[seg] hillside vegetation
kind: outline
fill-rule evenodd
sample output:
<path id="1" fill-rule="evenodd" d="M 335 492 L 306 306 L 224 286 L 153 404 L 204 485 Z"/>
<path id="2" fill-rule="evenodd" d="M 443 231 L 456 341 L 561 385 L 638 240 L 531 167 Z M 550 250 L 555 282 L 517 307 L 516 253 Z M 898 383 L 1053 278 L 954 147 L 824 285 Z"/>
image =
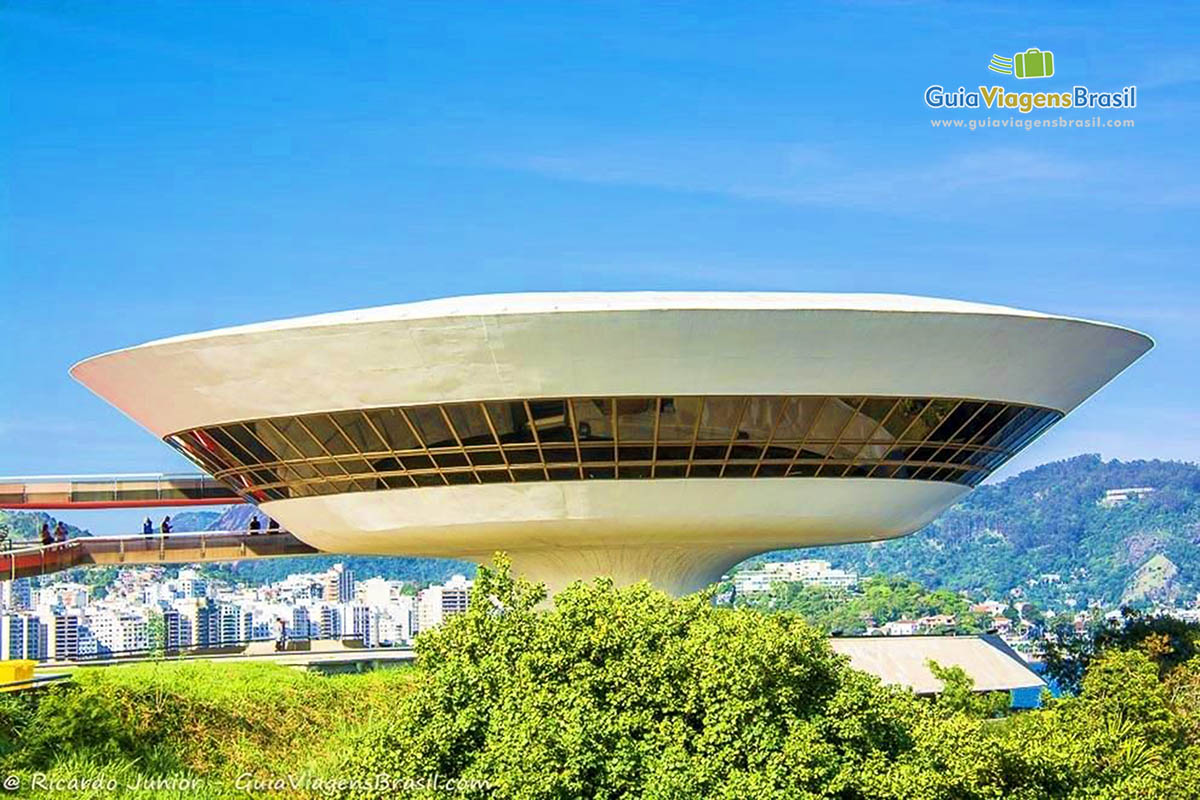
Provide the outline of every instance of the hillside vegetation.
<path id="1" fill-rule="evenodd" d="M 1200 467 L 1190 463 L 1156 461 L 1104 461 L 1095 455 L 1084 455 L 1034 468 L 997 484 L 979 487 L 924 529 L 911 536 L 889 542 L 789 551 L 789 555 L 821 558 L 862 573 L 904 575 L 932 588 L 971 589 L 998 596 L 1016 587 L 1042 604 L 1057 605 L 1070 596 L 1082 605 L 1094 598 L 1113 606 L 1121 601 L 1169 601 L 1196 596 L 1200 583 Z M 1106 509 L 1098 503 L 1108 489 L 1151 486 L 1155 491 L 1146 498 Z"/>

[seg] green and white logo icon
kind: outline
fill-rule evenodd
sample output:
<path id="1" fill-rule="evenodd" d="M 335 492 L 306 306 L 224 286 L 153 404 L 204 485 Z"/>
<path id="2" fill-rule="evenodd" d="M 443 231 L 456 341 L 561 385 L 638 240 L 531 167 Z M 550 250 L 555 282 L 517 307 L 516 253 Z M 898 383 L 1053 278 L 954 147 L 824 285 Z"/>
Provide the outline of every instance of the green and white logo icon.
<path id="1" fill-rule="evenodd" d="M 991 71 L 1003 74 L 1015 75 L 1018 79 L 1041 78 L 1054 76 L 1054 60 L 1052 51 L 1043 51 L 1036 48 L 1029 48 L 1023 53 L 1016 53 L 1012 58 L 993 54 L 988 67 Z"/>

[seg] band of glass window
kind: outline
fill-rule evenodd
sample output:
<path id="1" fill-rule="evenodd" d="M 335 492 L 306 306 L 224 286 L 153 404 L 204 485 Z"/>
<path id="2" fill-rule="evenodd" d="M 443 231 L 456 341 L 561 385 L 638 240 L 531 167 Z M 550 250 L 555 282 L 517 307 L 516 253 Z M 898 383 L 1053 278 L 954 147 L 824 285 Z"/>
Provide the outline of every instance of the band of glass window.
<path id="1" fill-rule="evenodd" d="M 606 479 L 848 477 L 954 482 L 973 487 L 1063 415 L 1056 410 L 1014 403 L 948 398 L 804 396 L 702 396 L 530 399 L 400 406 L 252 420 L 187 430 L 165 437 L 168 443 L 251 502 L 351 492 L 462 484 Z"/>

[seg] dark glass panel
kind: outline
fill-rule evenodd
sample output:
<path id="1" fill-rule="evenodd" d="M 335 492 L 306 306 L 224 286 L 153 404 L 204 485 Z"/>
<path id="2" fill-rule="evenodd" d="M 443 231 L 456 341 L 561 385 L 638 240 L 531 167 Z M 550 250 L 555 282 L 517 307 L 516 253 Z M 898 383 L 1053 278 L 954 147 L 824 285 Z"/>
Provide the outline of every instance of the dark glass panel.
<path id="1" fill-rule="evenodd" d="M 313 462 L 312 464 L 315 470 L 322 476 L 344 478 L 347 474 L 338 463 L 333 461 L 323 461 L 321 462 Z"/>
<path id="2" fill-rule="evenodd" d="M 372 409 L 365 412 L 380 433 L 384 437 L 389 448 L 394 451 L 404 451 L 419 450 L 422 446 L 405 420 L 398 411 L 391 409 Z"/>
<path id="3" fill-rule="evenodd" d="M 235 424 L 230 425 L 222 426 L 225 432 L 232 438 L 248 453 L 252 456 L 252 460 L 242 463 L 263 463 L 283 460 L 267 448 L 257 439 L 246 426 Z"/>
<path id="4" fill-rule="evenodd" d="M 478 445 L 492 445 L 496 443 L 483 412 L 482 406 L 478 403 L 445 404 L 444 408 L 459 438 L 465 446 Z"/>
<path id="5" fill-rule="evenodd" d="M 185 432 L 173 437 L 168 437 L 168 441 L 179 449 L 188 457 L 211 474 L 233 466 L 229 463 L 228 458 L 218 455 L 210 437 L 205 436 L 202 431 Z"/>
<path id="6" fill-rule="evenodd" d="M 513 472 L 514 479 L 518 482 L 533 482 L 544 481 L 546 476 L 542 469 L 539 467 L 532 468 L 528 467 L 518 468 L 514 467 Z"/>
<path id="7" fill-rule="evenodd" d="M 610 443 L 606 444 L 602 443 L 590 442 L 585 444 L 581 442 L 580 449 L 581 456 L 584 462 L 610 462 L 614 460 L 614 446 Z"/>
<path id="8" fill-rule="evenodd" d="M 493 450 L 482 450 L 469 452 L 468 456 L 472 464 L 476 466 L 500 465 L 504 464 L 504 460 L 499 449 Z"/>
<path id="9" fill-rule="evenodd" d="M 421 438 L 425 446 L 430 449 L 439 448 L 456 447 L 457 443 L 447 425 L 438 406 L 421 406 L 407 409 L 407 416 Z"/>
<path id="10" fill-rule="evenodd" d="M 649 445 L 626 445 L 623 439 L 619 449 L 618 460 L 622 462 L 633 461 L 643 461 L 650 462 L 653 458 L 653 447 Z"/>
<path id="11" fill-rule="evenodd" d="M 880 464 L 868 471 L 868 475 L 873 478 L 890 478 L 895 476 L 895 472 L 899 468 L 893 465 Z"/>
<path id="12" fill-rule="evenodd" d="M 897 405 L 897 401 L 892 398 L 872 398 L 866 400 L 862 405 L 859 412 L 862 416 L 873 423 L 869 436 L 871 441 L 887 441 L 892 438 L 882 424 L 889 418 L 889 414 Z M 868 437 L 864 436 L 859 438 L 865 439 Z"/>
<path id="13" fill-rule="evenodd" d="M 360 412 L 338 412 L 329 415 L 340 431 L 351 443 L 357 452 L 378 452 L 388 449 L 387 444 L 381 440 L 368 423 L 364 415 Z"/>
<path id="14" fill-rule="evenodd" d="M 576 463 L 576 451 L 573 444 L 565 446 L 557 443 L 543 444 L 542 450 L 546 463 Z"/>
<path id="15" fill-rule="evenodd" d="M 657 452 L 657 458 L 659 462 L 684 461 L 688 459 L 691 449 L 691 445 L 664 445 L 660 443 Z"/>
<path id="16" fill-rule="evenodd" d="M 795 448 L 784 446 L 774 445 L 767 448 L 763 456 L 764 460 L 786 459 L 790 461 L 795 453 Z"/>
<path id="17" fill-rule="evenodd" d="M 291 418 L 283 420 L 274 420 L 274 424 L 295 450 L 300 453 L 306 458 L 319 458 L 327 456 L 317 439 L 306 431 L 299 418 Z"/>
<path id="18" fill-rule="evenodd" d="M 697 437 L 698 442 L 728 444 L 740 425 L 745 403 L 742 397 L 716 396 L 707 398 L 704 405 Z"/>
<path id="19" fill-rule="evenodd" d="M 675 397 L 668 407 L 665 403 L 660 416 L 659 429 L 659 440 L 660 446 L 666 443 L 681 443 L 686 444 L 690 447 L 703 403 L 703 398 L 695 397 Z"/>
<path id="20" fill-rule="evenodd" d="M 884 423 L 879 435 L 880 437 L 890 441 L 894 441 L 908 438 L 907 430 L 915 424 L 920 413 L 928 403 L 926 399 L 904 398 L 899 400 L 891 414 Z"/>
<path id="21" fill-rule="evenodd" d="M 1031 408 L 1015 406 L 1008 406 L 986 429 L 981 436 L 972 443 L 992 447 L 1000 446 L 1007 433 L 1014 424 L 1019 424 L 1034 412 Z"/>
<path id="22" fill-rule="evenodd" d="M 611 401 L 606 399 L 574 399 L 571 404 L 578 437 L 581 442 L 591 440 L 609 440 L 613 438 L 612 434 Z"/>
<path id="23" fill-rule="evenodd" d="M 921 442 L 929 438 L 944 418 L 953 411 L 959 401 L 951 400 L 936 399 L 927 405 L 903 436 L 903 441 L 912 442 Z"/>
<path id="24" fill-rule="evenodd" d="M 942 443 L 965 440 L 958 437 L 966 424 L 976 415 L 982 404 L 975 402 L 967 401 L 959 404 L 949 413 L 944 416 L 929 437 L 931 441 Z"/>
<path id="25" fill-rule="evenodd" d="M 303 418 L 304 425 L 325 450 L 331 455 L 337 456 L 354 454 L 358 452 L 336 427 L 328 415 L 321 414 L 307 416 Z"/>
<path id="26" fill-rule="evenodd" d="M 358 457 L 356 458 L 340 458 L 337 462 L 337 466 L 341 467 L 345 472 L 353 476 L 366 475 L 373 473 L 370 462 L 366 459 Z"/>
<path id="27" fill-rule="evenodd" d="M 653 442 L 657 406 L 655 398 L 616 398 L 615 405 L 619 438 L 622 443 L 644 442 L 649 443 Z"/>
<path id="28" fill-rule="evenodd" d="M 775 430 L 776 422 L 780 420 L 781 406 L 788 399 L 784 397 L 760 396 L 744 398 L 745 405 L 739 427 L 745 435 L 743 439 L 763 445 Z"/>
<path id="29" fill-rule="evenodd" d="M 235 439 L 227 433 L 225 429 L 220 427 L 215 427 L 207 430 L 209 437 L 220 449 L 215 452 L 223 451 L 227 454 L 226 459 L 233 458 L 233 464 L 247 464 L 256 463 L 256 459 L 249 453 L 245 451 Z"/>
<path id="30" fill-rule="evenodd" d="M 522 402 L 497 402 L 484 402 L 485 409 L 502 443 L 527 442 L 533 442 L 533 437 L 528 423 L 528 419 Z"/>
<path id="31" fill-rule="evenodd" d="M 470 466 L 466 455 L 460 451 L 458 452 L 444 452 L 433 454 L 434 463 L 443 468 L 462 467 Z"/>
<path id="32" fill-rule="evenodd" d="M 483 469 L 475 471 L 481 483 L 510 483 L 512 480 L 507 470 L 489 469 Z"/>
<path id="33" fill-rule="evenodd" d="M 541 458 L 536 448 L 527 446 L 521 447 L 511 447 L 504 449 L 510 463 L 514 465 L 529 464 L 536 464 L 541 462 Z"/>
<path id="34" fill-rule="evenodd" d="M 414 470 L 431 469 L 434 465 L 432 458 L 426 455 L 418 454 L 404 455 L 398 458 L 406 470 Z"/>
<path id="35" fill-rule="evenodd" d="M 529 410 L 537 435 L 538 440 L 542 442 L 573 442 L 574 438 L 570 429 L 566 406 L 563 400 L 542 400 L 529 402 Z"/>

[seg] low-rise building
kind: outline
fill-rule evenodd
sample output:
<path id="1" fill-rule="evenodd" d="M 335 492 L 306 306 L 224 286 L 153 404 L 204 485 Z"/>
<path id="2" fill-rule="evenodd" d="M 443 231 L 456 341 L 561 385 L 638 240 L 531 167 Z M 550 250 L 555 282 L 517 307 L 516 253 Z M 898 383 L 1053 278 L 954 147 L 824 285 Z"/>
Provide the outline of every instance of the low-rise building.
<path id="1" fill-rule="evenodd" d="M 837 588 L 850 588 L 857 584 L 857 575 L 849 571 L 833 568 L 830 562 L 815 559 L 776 562 L 767 562 L 758 566 L 736 572 L 733 579 L 736 592 L 740 594 L 766 593 L 774 583 L 792 583 L 797 582 L 813 585 Z"/>

